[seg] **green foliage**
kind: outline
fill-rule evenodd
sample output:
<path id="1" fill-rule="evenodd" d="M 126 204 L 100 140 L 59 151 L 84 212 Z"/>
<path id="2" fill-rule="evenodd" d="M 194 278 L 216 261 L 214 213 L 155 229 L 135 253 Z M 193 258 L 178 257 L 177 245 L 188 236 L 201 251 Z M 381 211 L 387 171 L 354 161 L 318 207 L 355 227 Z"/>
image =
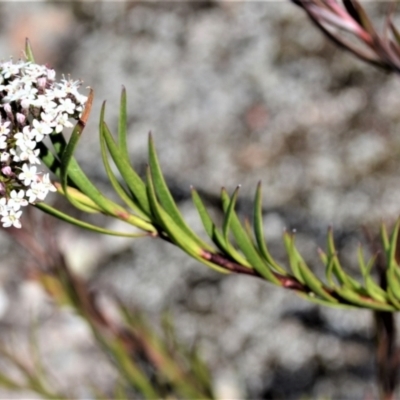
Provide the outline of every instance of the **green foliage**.
<path id="1" fill-rule="evenodd" d="M 255 194 L 252 229 L 248 223 L 242 223 L 235 210 L 239 187 L 230 196 L 224 188 L 221 192 L 221 200 L 224 217 L 222 227 L 218 228 L 210 216 L 196 190 L 192 188 L 193 201 L 210 241 L 206 243 L 187 225 L 172 196 L 164 178 L 151 133 L 148 140 L 149 162 L 145 179 L 141 178 L 131 165 L 126 145 L 126 94 L 124 88 L 121 95 L 120 116 L 116 141 L 105 121 L 105 105 L 103 105 L 100 117 L 99 130 L 103 163 L 111 184 L 124 207 L 105 197 L 90 181 L 79 166 L 73 155 L 89 115 L 92 96 L 68 143 L 61 134 L 51 134 L 56 154 L 49 157 L 50 150 L 46 148 L 44 160 L 61 182 L 57 191 L 66 197 L 76 208 L 93 213 L 102 213 L 111 217 L 120 219 L 143 232 L 130 234 L 115 232 L 77 220 L 43 203 L 37 205 L 42 210 L 66 221 L 96 232 L 124 236 L 148 236 L 157 237 L 170 242 L 198 261 L 220 272 L 232 272 L 249 274 L 284 288 L 293 290 L 306 299 L 320 304 L 338 307 L 356 307 L 384 311 L 395 311 L 400 309 L 400 272 L 396 254 L 399 223 L 393 230 L 390 239 L 387 238 L 386 228 L 382 228 L 382 246 L 385 250 L 387 267 L 386 275 L 387 287 L 383 288 L 373 279 L 372 272 L 376 257 L 365 262 L 361 247 L 358 253 L 360 272 L 363 279 L 362 283 L 346 273 L 340 261 L 335 247 L 332 230 L 328 232 L 327 248 L 326 253 L 320 250 L 320 256 L 326 272 L 326 281 L 320 280 L 306 263 L 296 247 L 294 234 L 285 231 L 283 239 L 288 258 L 288 267 L 283 267 L 273 258 L 264 239 L 264 229 L 262 221 L 262 206 L 261 183 L 257 186 Z M 122 182 L 112 172 L 111 159 L 119 171 Z"/>

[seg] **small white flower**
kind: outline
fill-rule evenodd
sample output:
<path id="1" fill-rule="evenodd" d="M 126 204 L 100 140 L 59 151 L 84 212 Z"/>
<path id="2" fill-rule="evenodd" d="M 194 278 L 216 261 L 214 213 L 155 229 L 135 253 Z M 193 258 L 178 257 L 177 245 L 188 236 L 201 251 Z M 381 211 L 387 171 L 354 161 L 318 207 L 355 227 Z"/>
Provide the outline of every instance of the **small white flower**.
<path id="1" fill-rule="evenodd" d="M 6 197 L 2 197 L 1 199 L 0 197 L 0 214 L 3 216 L 8 215 L 9 209 L 7 205 L 7 201 Z"/>
<path id="2" fill-rule="evenodd" d="M 41 115 L 40 114 L 43 123 L 51 127 L 52 127 L 56 125 L 56 121 L 55 121 L 58 115 L 56 110 L 54 109 L 47 109 L 46 112 L 42 112 Z"/>
<path id="3" fill-rule="evenodd" d="M 0 149 L 6 149 L 8 146 L 7 141 L 7 137 L 5 136 L 0 136 Z"/>
<path id="4" fill-rule="evenodd" d="M 38 181 L 39 182 L 33 182 L 30 187 L 25 194 L 29 197 L 28 198 L 29 203 L 34 203 L 37 199 L 42 200 L 44 200 L 47 195 L 48 191 L 43 185 L 42 182 Z"/>
<path id="5" fill-rule="evenodd" d="M 22 172 L 18 175 L 18 179 L 22 181 L 24 181 L 23 182 L 25 186 L 29 186 L 31 183 L 36 181 L 37 173 L 37 167 L 35 166 L 31 166 L 31 167 L 27 164 L 26 163 L 22 165 Z"/>
<path id="6" fill-rule="evenodd" d="M 58 107 L 57 108 L 59 111 L 64 112 L 68 114 L 73 114 L 75 109 L 75 105 L 70 98 L 65 98 L 67 99 L 60 99 L 60 103 Z"/>
<path id="7" fill-rule="evenodd" d="M 36 107 L 42 107 L 46 112 L 57 107 L 57 104 L 53 101 L 54 99 L 54 95 L 50 92 L 49 92 L 45 94 L 47 95 L 39 95 L 34 103 L 35 108 Z"/>
<path id="8" fill-rule="evenodd" d="M 35 136 L 35 132 L 31 132 L 30 126 L 25 126 L 22 131 L 23 132 L 17 132 L 14 136 L 15 140 L 16 139 L 16 145 L 22 148 L 29 146 L 28 143 L 32 142 Z M 35 144 L 34 148 L 37 145 Z"/>
<path id="9" fill-rule="evenodd" d="M 13 226 L 16 228 L 21 228 L 21 223 L 19 220 L 22 214 L 22 211 L 18 211 L 10 210 L 8 214 L 9 215 L 4 215 L 1 220 L 2 224 L 3 222 L 3 227 L 9 227 Z"/>
<path id="10" fill-rule="evenodd" d="M 53 192 L 57 191 L 56 187 L 51 183 L 50 178 L 48 173 L 46 174 L 44 174 L 42 178 L 42 185 L 45 190 Z"/>
<path id="11" fill-rule="evenodd" d="M 9 153 L 4 151 L 4 152 L 1 153 L 0 158 L 0 162 L 5 162 L 5 163 L 9 160 L 10 156 L 10 154 Z"/>
<path id="12" fill-rule="evenodd" d="M 9 154 L 10 152 L 10 156 L 12 156 L 12 160 L 15 162 L 19 162 L 21 161 L 20 157 L 20 153 L 19 148 L 17 153 L 17 150 L 15 148 L 11 148 Z"/>
<path id="13" fill-rule="evenodd" d="M 30 164 L 40 164 L 40 160 L 38 157 L 40 153 L 40 149 L 35 149 L 36 143 L 37 142 L 29 142 L 22 148 L 19 157 L 21 161 L 26 161 L 28 160 Z"/>
<path id="14" fill-rule="evenodd" d="M 8 128 L 10 125 L 10 121 L 6 121 L 6 122 L 0 124 L 0 135 L 7 135 L 10 131 L 10 129 Z"/>
<path id="15" fill-rule="evenodd" d="M 45 123 L 44 122 L 40 122 L 36 119 L 34 119 L 32 123 L 34 128 L 33 130 L 32 128 L 32 134 L 36 135 L 35 136 L 36 141 L 39 142 L 43 139 L 45 135 L 52 133 L 52 128 Z"/>
<path id="16" fill-rule="evenodd" d="M 64 113 L 64 114 L 59 115 L 57 119 L 56 120 L 55 132 L 59 133 L 60 132 L 65 128 L 63 127 L 69 128 L 73 127 L 73 125 L 69 120 L 68 114 Z"/>
<path id="17" fill-rule="evenodd" d="M 2 75 L 7 79 L 14 75 L 18 74 L 20 67 L 18 64 L 15 64 L 10 61 L 11 62 L 7 62 L 2 65 Z"/>
<path id="18" fill-rule="evenodd" d="M 22 206 L 28 206 L 28 201 L 24 198 L 25 194 L 24 190 L 20 190 L 18 193 L 16 190 L 12 190 L 10 194 L 10 198 L 7 203 L 8 207 L 9 207 L 15 211 L 19 210 Z"/>

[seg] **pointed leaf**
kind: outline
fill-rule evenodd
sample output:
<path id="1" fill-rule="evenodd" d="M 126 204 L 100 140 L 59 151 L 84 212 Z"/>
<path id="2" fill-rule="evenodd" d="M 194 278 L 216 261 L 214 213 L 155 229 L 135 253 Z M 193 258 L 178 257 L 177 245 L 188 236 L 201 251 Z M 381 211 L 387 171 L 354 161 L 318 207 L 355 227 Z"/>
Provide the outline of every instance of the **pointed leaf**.
<path id="1" fill-rule="evenodd" d="M 207 234 L 210 238 L 217 246 L 221 251 L 225 253 L 227 252 L 226 247 L 225 241 L 222 234 L 219 231 L 212 220 L 208 212 L 196 190 L 191 186 L 191 190 L 193 202 L 198 212 L 202 222 L 205 230 Z"/>
<path id="2" fill-rule="evenodd" d="M 387 302 L 388 298 L 387 293 L 376 283 L 375 283 L 370 274 L 372 267 L 374 264 L 375 258 L 371 259 L 367 266 L 365 264 L 364 257 L 363 257 L 361 244 L 358 249 L 358 261 L 364 280 L 367 293 L 374 299 L 381 302 Z"/>
<path id="3" fill-rule="evenodd" d="M 337 288 L 337 293 L 346 300 L 355 305 L 375 310 L 382 311 L 388 311 L 390 312 L 395 310 L 394 306 L 387 304 L 378 302 L 367 298 L 360 295 L 347 287 Z"/>
<path id="4" fill-rule="evenodd" d="M 118 141 L 119 147 L 124 157 L 129 160 L 129 155 L 127 143 L 127 101 L 126 90 L 123 86 L 121 93 L 120 108 L 118 126 Z"/>
<path id="5" fill-rule="evenodd" d="M 29 39 L 27 38 L 26 37 L 25 44 L 25 56 L 28 61 L 32 63 L 35 63 L 35 61 L 32 49 L 30 43 Z"/>
<path id="6" fill-rule="evenodd" d="M 57 218 L 69 223 L 94 232 L 106 234 L 114 236 L 129 237 L 145 237 L 150 235 L 146 233 L 133 233 L 131 234 L 122 232 L 118 232 L 99 227 L 82 221 L 74 218 L 44 203 L 36 203 L 35 206 L 41 210 Z"/>
<path id="7" fill-rule="evenodd" d="M 156 218 L 157 222 L 168 235 L 173 242 L 177 244 L 180 248 L 188 253 L 188 254 L 200 256 L 203 252 L 201 247 L 193 240 L 185 235 L 185 234 L 171 216 L 162 208 L 157 199 L 154 187 L 154 183 L 149 166 L 147 169 L 147 189 L 149 202 L 152 213 Z"/>
<path id="8" fill-rule="evenodd" d="M 200 239 L 188 226 L 184 220 L 169 190 L 164 178 L 158 159 L 151 134 L 149 134 L 149 139 L 148 143 L 149 151 L 149 158 L 150 170 L 154 184 L 155 190 L 160 202 L 160 203 L 165 210 L 185 234 L 203 248 L 211 251 L 212 247 Z"/>
<path id="9" fill-rule="evenodd" d="M 294 237 L 293 235 L 288 233 L 289 232 L 285 232 L 284 235 L 284 243 L 289 260 L 290 267 L 293 274 L 296 278 L 297 280 L 303 284 L 307 284 L 306 283 L 303 276 L 300 271 L 299 264 L 299 259 L 297 258 L 294 243 Z"/>
<path id="10" fill-rule="evenodd" d="M 150 172 L 150 168 L 148 166 L 146 175 L 148 180 L 147 189 L 151 211 L 161 227 L 167 234 L 170 239 L 174 243 L 184 251 L 202 263 L 220 272 L 227 273 L 228 271 L 210 262 L 203 257 L 204 251 L 198 244 L 188 237 L 185 234 L 168 214 L 159 204 L 154 189 L 154 183 Z"/>
<path id="11" fill-rule="evenodd" d="M 301 292 L 297 292 L 297 295 L 313 303 L 320 305 L 331 307 L 338 309 L 344 309 L 346 310 L 353 309 L 357 306 L 351 304 L 337 303 L 333 303 L 329 301 L 316 297 L 314 293 L 313 292 L 307 293 Z"/>
<path id="12" fill-rule="evenodd" d="M 118 181 L 115 175 L 112 170 L 109 162 L 106 144 L 102 133 L 102 129 L 104 129 L 104 125 L 103 125 L 105 109 L 105 103 L 103 103 L 100 116 L 99 133 L 100 131 L 100 142 L 102 158 L 104 167 L 110 182 L 116 192 L 120 198 L 124 201 L 126 205 L 130 208 L 142 219 L 148 222 L 151 222 L 147 215 L 143 212 L 139 206 L 134 202 L 126 191 Z"/>
<path id="13" fill-rule="evenodd" d="M 340 302 L 334 297 L 325 289 L 324 285 L 314 274 L 308 267 L 304 262 L 299 262 L 298 265 L 299 271 L 304 279 L 305 283 L 314 293 L 318 295 L 323 299 L 329 302 L 334 303 Z"/>
<path id="14" fill-rule="evenodd" d="M 397 266 L 396 257 L 396 253 L 398 238 L 400 222 L 400 219 L 398 219 L 392 232 L 389 244 L 389 247 L 387 251 L 387 255 L 388 269 L 392 269 L 396 267 Z"/>
<path id="15" fill-rule="evenodd" d="M 207 234 L 221 252 L 230 256 L 234 260 L 240 264 L 243 262 L 245 266 L 250 266 L 246 259 L 237 251 L 233 247 L 229 247 L 225 241 L 222 233 L 218 229 L 215 225 L 201 199 L 196 190 L 192 187 L 191 189 L 193 202 L 197 209 L 205 230 Z"/>
<path id="16" fill-rule="evenodd" d="M 361 284 L 351 277 L 344 272 L 338 259 L 336 250 L 333 237 L 333 233 L 332 229 L 329 229 L 328 234 L 328 254 L 333 260 L 332 270 L 338 280 L 341 284 L 346 286 L 355 290 L 361 290 L 362 288 Z"/>
<path id="17" fill-rule="evenodd" d="M 238 252 L 236 250 L 229 240 L 229 234 L 231 226 L 230 226 L 235 213 L 234 214 L 234 209 L 236 202 L 239 189 L 239 186 L 238 186 L 229 202 L 229 204 L 225 211 L 225 214 L 223 226 L 223 236 L 227 254 L 233 258 L 240 264 L 247 267 L 251 268 L 250 263 Z M 224 187 L 221 191 L 226 193 Z"/>
<path id="18" fill-rule="evenodd" d="M 147 216 L 151 217 L 150 206 L 147 197 L 145 184 L 131 166 L 129 160 L 123 154 L 116 144 L 105 122 L 103 122 L 103 129 L 101 129 L 102 134 L 112 158 L 126 184 L 130 190 L 136 201 L 135 202 L 139 205 L 141 209 Z"/>
<path id="19" fill-rule="evenodd" d="M 393 294 L 398 301 L 400 301 L 400 284 L 399 280 L 396 275 L 393 269 L 389 269 L 387 272 L 387 284 Z"/>
<path id="20" fill-rule="evenodd" d="M 283 275 L 287 275 L 287 271 L 276 262 L 273 258 L 269 252 L 265 241 L 263 229 L 262 216 L 262 203 L 261 182 L 259 182 L 257 188 L 255 196 L 253 218 L 254 232 L 258 247 L 259 252 L 263 259 L 272 266 L 275 270 Z"/>
<path id="21" fill-rule="evenodd" d="M 390 244 L 389 241 L 389 239 L 386 227 L 382 222 L 380 231 L 381 239 L 385 252 L 388 252 Z"/>
<path id="22" fill-rule="evenodd" d="M 262 276 L 267 280 L 277 285 L 281 285 L 281 283 L 271 270 L 269 266 L 264 262 L 253 245 L 252 240 L 248 236 L 245 230 L 241 225 L 239 220 L 235 212 L 232 212 L 232 216 L 231 229 L 239 248 L 243 253 L 247 260 L 254 269 Z M 227 195 L 226 191 L 222 191 L 221 194 L 223 206 L 225 213 L 229 206 L 230 202 L 229 196 Z"/>

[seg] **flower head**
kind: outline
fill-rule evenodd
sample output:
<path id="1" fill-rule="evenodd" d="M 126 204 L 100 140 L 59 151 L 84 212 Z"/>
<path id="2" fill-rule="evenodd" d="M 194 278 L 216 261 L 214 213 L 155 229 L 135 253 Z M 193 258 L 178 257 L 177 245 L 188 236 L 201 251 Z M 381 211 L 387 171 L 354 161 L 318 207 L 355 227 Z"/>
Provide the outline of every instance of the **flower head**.
<path id="1" fill-rule="evenodd" d="M 3 227 L 21 227 L 20 218 L 22 214 L 21 208 L 37 201 L 44 201 L 49 191 L 56 190 L 50 179 L 49 174 L 45 174 L 40 171 L 40 151 L 37 145 L 47 136 L 60 133 L 64 128 L 73 126 L 69 119 L 78 120 L 88 98 L 78 92 L 81 82 L 63 78 L 60 82 L 55 81 L 55 71 L 47 67 L 29 62 L 11 60 L 6 62 L 0 62 L 0 214 Z"/>

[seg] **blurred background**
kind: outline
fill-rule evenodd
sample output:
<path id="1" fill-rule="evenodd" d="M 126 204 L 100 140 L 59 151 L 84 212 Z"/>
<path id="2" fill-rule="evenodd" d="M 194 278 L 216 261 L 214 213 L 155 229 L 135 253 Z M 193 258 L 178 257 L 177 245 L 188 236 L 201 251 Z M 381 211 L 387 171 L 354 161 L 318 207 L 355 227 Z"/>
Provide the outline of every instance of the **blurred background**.
<path id="1" fill-rule="evenodd" d="M 107 120 L 112 130 L 116 129 L 119 98 L 122 84 L 128 92 L 129 147 L 133 165 L 143 173 L 147 160 L 147 132 L 152 131 L 166 178 L 186 219 L 197 232 L 202 228 L 190 199 L 190 184 L 198 189 L 217 219 L 220 215 L 219 190 L 222 185 L 232 192 L 238 183 L 242 185 L 238 209 L 242 216 L 250 215 L 253 195 L 258 180 L 263 181 L 266 234 L 272 253 L 283 260 L 282 229 L 296 229 L 298 246 L 316 272 L 323 273 L 316 249 L 325 244 L 327 227 L 333 225 L 344 265 L 354 270 L 357 245 L 363 239 L 362 224 L 377 232 L 381 220 L 392 223 L 400 214 L 400 82 L 398 77 L 372 68 L 332 45 L 308 20 L 301 10 L 288 2 L 75 2 L 68 3 L 10 2 L 0 3 L 0 53 L 3 60 L 20 58 L 26 36 L 30 39 L 37 62 L 55 67 L 58 77 L 69 74 L 95 90 L 95 107 L 76 156 L 86 172 L 105 193 L 111 193 L 99 155 L 97 120 L 102 100 L 107 100 Z M 73 270 L 94 287 L 115 292 L 128 305 L 138 307 L 155 322 L 163 310 L 171 309 L 179 338 L 186 343 L 198 343 L 203 357 L 213 372 L 214 387 L 219 398 L 295 399 L 303 394 L 346 399 L 377 397 L 374 379 L 372 314 L 367 311 L 343 311 L 317 307 L 283 290 L 251 277 L 218 275 L 166 243 L 149 239 L 129 240 L 98 236 L 58 222 L 53 224 L 54 234 Z M 39 342 L 44 359 L 61 388 L 73 385 L 76 398 L 90 398 L 90 381 L 107 391 L 113 384 L 117 373 L 95 346 L 85 323 L 68 311 L 57 310 L 37 284 L 25 278 L 26 254 L 2 231 L 0 238 L 0 340 L 14 343 L 23 356 L 32 319 L 39 321 Z M 387 9 L 386 2 L 367 4 L 367 8 L 378 22 Z M 14 394 L 0 389 L 0 398 L 26 398 L 27 394 Z M 115 222 L 97 219 L 99 223 L 116 229 Z M 54 197 L 55 204 L 68 210 L 68 205 Z"/>

